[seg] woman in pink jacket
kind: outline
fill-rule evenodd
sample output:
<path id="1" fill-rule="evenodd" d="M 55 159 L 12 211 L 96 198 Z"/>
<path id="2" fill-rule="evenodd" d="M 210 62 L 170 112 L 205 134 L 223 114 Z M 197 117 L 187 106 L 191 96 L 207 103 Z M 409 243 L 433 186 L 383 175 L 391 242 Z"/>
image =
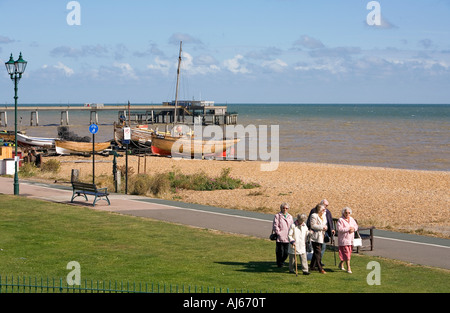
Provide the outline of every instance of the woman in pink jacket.
<path id="1" fill-rule="evenodd" d="M 280 207 L 280 212 L 275 215 L 273 222 L 273 232 L 277 234 L 276 247 L 276 261 L 278 267 L 283 267 L 284 263 L 288 256 L 289 243 L 289 239 L 288 234 L 290 227 L 293 222 L 293 217 L 288 213 L 289 205 L 288 203 L 282 203 Z"/>
<path id="2" fill-rule="evenodd" d="M 342 217 L 338 219 L 337 226 L 338 236 L 339 256 L 341 261 L 339 264 L 339 269 L 344 270 L 343 263 L 345 260 L 347 267 L 347 272 L 352 273 L 350 265 L 350 262 L 354 237 L 354 233 L 358 230 L 358 226 L 355 220 L 350 216 L 352 212 L 350 208 L 346 207 L 342 210 Z"/>

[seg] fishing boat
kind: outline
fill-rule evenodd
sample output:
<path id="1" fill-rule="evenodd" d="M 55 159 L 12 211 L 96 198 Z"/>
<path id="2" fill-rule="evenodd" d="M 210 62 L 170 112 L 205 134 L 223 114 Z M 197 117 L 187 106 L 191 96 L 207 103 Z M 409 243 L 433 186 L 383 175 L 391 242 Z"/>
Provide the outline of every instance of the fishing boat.
<path id="1" fill-rule="evenodd" d="M 151 145 L 152 153 L 156 155 L 173 156 L 188 156 L 192 157 L 217 156 L 224 156 L 226 149 L 237 143 L 240 139 L 205 140 L 199 139 L 195 139 L 194 136 L 185 134 L 179 137 L 168 135 L 161 136 L 156 134 L 152 134 Z M 175 113 L 174 122 L 178 121 L 176 116 L 177 110 L 179 104 L 178 95 L 180 68 L 182 56 L 182 42 L 180 42 L 180 46 L 178 62 L 176 91 L 174 105 L 175 103 Z M 174 125 L 173 130 L 177 129 L 181 126 Z"/>
<path id="2" fill-rule="evenodd" d="M 170 135 L 169 131 L 168 133 L 164 132 L 156 131 L 152 129 L 148 129 L 148 125 L 138 125 L 138 126 L 130 128 L 131 134 L 131 140 L 134 144 L 150 146 L 152 138 L 152 134 L 165 135 Z M 119 124 L 114 123 L 114 140 L 118 145 L 122 145 L 123 137 L 123 126 Z"/>
<path id="3" fill-rule="evenodd" d="M 164 136 L 152 135 L 152 144 L 151 149 L 153 154 L 164 156 L 188 156 L 193 157 L 202 156 L 223 156 L 226 150 L 240 141 L 240 139 L 207 140 L 196 139 L 188 136 L 182 137 Z"/>
<path id="4" fill-rule="evenodd" d="M 22 133 L 17 132 L 17 146 L 28 147 L 53 148 L 54 147 L 56 138 L 36 137 L 28 136 Z"/>
<path id="5" fill-rule="evenodd" d="M 56 139 L 55 142 L 56 153 L 59 154 L 65 155 L 69 154 L 92 153 L 93 149 L 93 144 L 88 142 L 82 142 L 68 141 Z M 100 142 L 94 144 L 94 148 L 95 152 L 100 152 L 110 147 L 111 143 L 109 142 Z"/>

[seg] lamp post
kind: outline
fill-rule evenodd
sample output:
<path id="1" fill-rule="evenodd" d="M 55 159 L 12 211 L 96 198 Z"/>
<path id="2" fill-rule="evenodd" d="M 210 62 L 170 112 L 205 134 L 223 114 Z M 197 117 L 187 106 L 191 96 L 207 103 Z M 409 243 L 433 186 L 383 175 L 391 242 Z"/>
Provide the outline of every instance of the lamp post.
<path id="1" fill-rule="evenodd" d="M 21 79 L 27 65 L 27 63 L 22 57 L 22 53 L 20 53 L 18 60 L 14 61 L 12 54 L 11 55 L 9 61 L 5 63 L 6 68 L 10 76 L 14 83 L 14 88 L 15 96 L 14 94 L 15 106 L 15 164 L 14 185 L 14 195 L 19 195 L 18 169 L 18 162 L 17 139 L 17 111 L 18 89 L 18 83 Z"/>

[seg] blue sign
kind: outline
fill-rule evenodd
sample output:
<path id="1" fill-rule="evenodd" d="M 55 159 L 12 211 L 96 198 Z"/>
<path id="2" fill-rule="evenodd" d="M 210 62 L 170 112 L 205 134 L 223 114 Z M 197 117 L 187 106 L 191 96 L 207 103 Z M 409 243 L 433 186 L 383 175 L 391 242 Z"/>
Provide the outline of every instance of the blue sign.
<path id="1" fill-rule="evenodd" d="M 96 124 L 92 124 L 89 126 L 89 130 L 91 134 L 96 134 L 98 131 L 98 126 Z"/>

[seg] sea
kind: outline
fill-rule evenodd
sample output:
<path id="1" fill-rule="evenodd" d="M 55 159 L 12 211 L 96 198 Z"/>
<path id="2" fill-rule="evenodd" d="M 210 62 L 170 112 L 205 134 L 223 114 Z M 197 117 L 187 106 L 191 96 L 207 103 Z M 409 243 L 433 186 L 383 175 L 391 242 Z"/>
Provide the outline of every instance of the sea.
<path id="1" fill-rule="evenodd" d="M 246 127 L 250 125 L 260 126 L 265 125 L 270 129 L 277 125 L 279 130 L 279 161 L 323 163 L 421 170 L 450 171 L 450 104 L 282 104 L 234 104 L 215 104 L 228 106 L 228 112 L 236 112 L 238 116 L 238 123 Z M 57 128 L 60 124 L 61 112 L 57 111 L 39 111 L 39 126 L 30 126 L 30 111 L 18 111 L 18 129 L 24 131 L 31 136 L 57 137 Z M 113 123 L 118 120 L 118 111 L 100 111 L 98 118 L 99 129 L 95 141 L 105 141 L 113 138 Z M 81 137 L 89 136 L 90 113 L 81 111 L 69 111 L 69 129 Z M 8 112 L 8 126 L 0 129 L 14 129 L 14 113 Z M 21 106 L 52 106 L 52 104 L 30 104 Z M 119 110 L 124 110 L 125 104 L 117 105 Z M 132 104 L 132 110 L 137 109 L 139 105 Z"/>

